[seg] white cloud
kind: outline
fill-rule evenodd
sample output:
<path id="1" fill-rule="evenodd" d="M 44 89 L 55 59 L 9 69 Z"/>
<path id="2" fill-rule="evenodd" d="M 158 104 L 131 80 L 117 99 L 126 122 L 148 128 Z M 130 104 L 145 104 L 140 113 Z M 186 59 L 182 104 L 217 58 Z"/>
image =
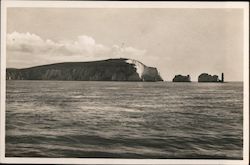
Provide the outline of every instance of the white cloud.
<path id="1" fill-rule="evenodd" d="M 137 59 L 142 57 L 146 52 L 145 50 L 140 50 L 129 46 L 129 47 L 114 45 L 110 47 L 97 43 L 92 37 L 84 35 L 78 36 L 75 40 L 53 41 L 49 39 L 44 39 L 35 34 L 14 32 L 10 34 L 7 34 L 7 67 L 27 67 L 31 66 L 44 64 L 49 63 L 61 62 L 72 61 L 82 61 L 95 60 L 109 58 L 116 58 L 120 57 Z"/>
<path id="2" fill-rule="evenodd" d="M 113 45 L 112 48 L 112 52 L 113 56 L 118 58 L 119 57 L 123 57 L 135 59 L 140 59 L 146 52 L 146 50 L 142 50 L 136 49 L 132 47 L 127 47 L 115 45 Z"/>

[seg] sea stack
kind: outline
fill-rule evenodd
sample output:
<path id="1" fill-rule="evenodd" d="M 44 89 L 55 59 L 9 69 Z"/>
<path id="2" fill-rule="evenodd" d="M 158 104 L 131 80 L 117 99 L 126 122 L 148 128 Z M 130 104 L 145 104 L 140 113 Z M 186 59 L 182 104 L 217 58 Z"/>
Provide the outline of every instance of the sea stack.
<path id="1" fill-rule="evenodd" d="M 175 76 L 172 81 L 175 82 L 191 82 L 191 79 L 189 75 L 185 76 L 181 75 L 175 75 Z"/>
<path id="2" fill-rule="evenodd" d="M 203 74 L 199 75 L 198 80 L 198 82 L 224 82 L 224 75 L 222 72 L 222 77 L 221 81 L 217 75 L 212 75 L 205 73 L 201 73 Z"/>
<path id="3" fill-rule="evenodd" d="M 223 84 L 224 80 L 224 73 L 222 73 L 221 76 L 221 81 Z"/>

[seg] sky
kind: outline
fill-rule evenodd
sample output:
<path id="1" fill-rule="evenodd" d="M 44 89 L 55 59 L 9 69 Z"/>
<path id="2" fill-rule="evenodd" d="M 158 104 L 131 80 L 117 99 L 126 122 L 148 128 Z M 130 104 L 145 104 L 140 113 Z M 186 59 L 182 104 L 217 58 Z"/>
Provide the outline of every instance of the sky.
<path id="1" fill-rule="evenodd" d="M 216 74 L 220 76 L 223 71 L 226 81 L 243 81 L 243 9 L 225 9 L 173 8 L 84 8 L 8 8 L 7 13 L 7 52 L 6 57 L 7 63 L 7 67 L 16 68 L 23 68 L 40 65 L 60 62 L 89 61 L 101 60 L 111 58 L 130 58 L 140 61 L 148 66 L 156 67 L 165 81 L 171 81 L 176 74 L 191 75 L 191 80 L 197 81 L 198 76 L 202 73 Z"/>

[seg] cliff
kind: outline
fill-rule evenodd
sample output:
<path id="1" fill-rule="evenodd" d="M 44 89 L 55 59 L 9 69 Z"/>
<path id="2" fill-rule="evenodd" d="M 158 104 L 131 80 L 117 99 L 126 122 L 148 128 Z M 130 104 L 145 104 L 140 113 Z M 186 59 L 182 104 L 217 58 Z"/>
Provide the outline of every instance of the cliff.
<path id="1" fill-rule="evenodd" d="M 213 76 L 209 74 L 205 73 L 201 73 L 203 74 L 199 75 L 198 80 L 198 82 L 220 82 L 220 81 L 217 75 L 213 75 Z"/>
<path id="2" fill-rule="evenodd" d="M 190 76 L 189 75 L 185 76 L 180 75 L 176 75 L 173 79 L 172 81 L 175 82 L 191 82 Z"/>
<path id="3" fill-rule="evenodd" d="M 10 68 L 6 70 L 6 79 L 9 80 L 68 80 L 75 81 L 73 80 L 84 81 L 163 81 L 156 68 L 146 66 L 140 62 L 135 60 L 121 58 L 119 59 L 111 59 L 99 61 L 87 62 L 73 62 L 61 63 L 46 65 L 39 66 L 28 68 L 20 69 Z"/>

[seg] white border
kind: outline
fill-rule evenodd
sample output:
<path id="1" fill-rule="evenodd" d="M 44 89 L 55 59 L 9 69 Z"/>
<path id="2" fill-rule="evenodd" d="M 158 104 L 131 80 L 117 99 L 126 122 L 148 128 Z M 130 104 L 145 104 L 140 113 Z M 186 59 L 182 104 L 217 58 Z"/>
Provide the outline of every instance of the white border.
<path id="1" fill-rule="evenodd" d="M 6 44 L 5 40 L 6 36 L 6 13 L 6 8 L 2 0 L 1 3 L 1 71 L 1 88 L 0 109 L 1 107 L 0 116 L 0 147 L 0 163 L 3 162 L 4 157 L 5 153 L 5 91 L 6 83 L 5 79 L 6 61 Z"/>
<path id="2" fill-rule="evenodd" d="M 18 1 L 13 0 L 9 1 L 5 0 L 7 3 L 6 2 L 7 7 L 36 7 L 57 8 L 62 8 L 60 7 L 67 8 L 83 8 L 81 7 L 88 8 L 246 8 L 248 4 L 249 3 L 243 2 L 190 2 L 184 2 L 186 1 L 178 2 L 168 2 L 160 1 L 156 2 L 152 1 L 143 1 L 145 2 L 139 1 L 86 1 L 31 1 L 33 0 L 28 1 L 16 0 Z"/>
<path id="3" fill-rule="evenodd" d="M 244 101 L 243 110 L 243 159 L 248 161 L 247 162 L 249 165 L 249 7 L 245 7 L 244 10 L 244 34 L 243 32 L 244 38 L 244 65 L 243 63 L 244 67 L 243 66 L 244 72 L 244 93 L 243 97 Z"/>
<path id="4" fill-rule="evenodd" d="M 135 2 L 99 1 L 9 1 L 3 0 L 1 3 L 1 99 L 1 110 L 0 115 L 1 119 L 0 136 L 1 134 L 0 147 L 0 163 L 22 163 L 65 164 L 224 164 L 241 165 L 249 163 L 249 69 L 249 11 L 248 2 L 151 2 Z M 244 10 L 244 95 L 243 140 L 244 145 L 243 148 L 243 160 L 223 160 L 217 159 L 215 160 L 211 159 L 207 160 L 203 159 L 99 159 L 77 158 L 5 158 L 5 91 L 6 83 L 5 79 L 6 61 L 6 19 L 7 21 L 6 11 L 8 7 L 29 7 L 64 8 L 240 8 Z"/>

